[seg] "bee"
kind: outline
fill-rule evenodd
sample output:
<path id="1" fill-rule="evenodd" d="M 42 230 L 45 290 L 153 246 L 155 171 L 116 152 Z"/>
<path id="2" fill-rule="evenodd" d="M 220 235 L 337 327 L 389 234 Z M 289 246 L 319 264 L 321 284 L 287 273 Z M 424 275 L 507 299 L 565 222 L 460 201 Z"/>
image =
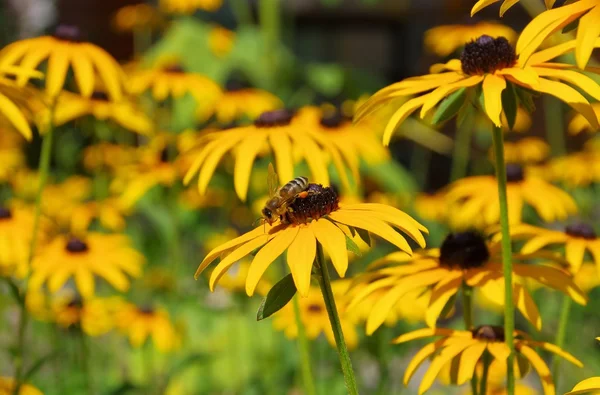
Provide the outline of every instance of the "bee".
<path id="1" fill-rule="evenodd" d="M 288 207 L 298 198 L 305 198 L 310 194 L 307 190 L 310 185 L 306 177 L 298 177 L 290 181 L 280 188 L 278 188 L 278 179 L 272 164 L 269 164 L 268 171 L 268 183 L 269 199 L 262 210 L 263 220 L 271 226 L 277 219 L 285 220 Z"/>

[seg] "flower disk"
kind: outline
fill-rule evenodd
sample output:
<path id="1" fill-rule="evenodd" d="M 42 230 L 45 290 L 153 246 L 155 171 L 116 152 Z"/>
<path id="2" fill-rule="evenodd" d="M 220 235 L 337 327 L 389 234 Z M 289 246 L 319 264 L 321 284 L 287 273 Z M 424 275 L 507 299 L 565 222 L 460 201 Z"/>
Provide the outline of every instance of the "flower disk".
<path id="1" fill-rule="evenodd" d="M 309 195 L 305 198 L 298 198 L 289 206 L 283 222 L 295 224 L 304 224 L 327 215 L 339 208 L 338 203 L 339 203 L 338 196 L 332 187 L 324 187 L 320 184 L 313 184 L 311 183 L 306 191 Z"/>
<path id="2" fill-rule="evenodd" d="M 458 267 L 465 269 L 475 268 L 483 266 L 488 260 L 490 255 L 484 239 L 481 235 L 475 232 L 464 232 L 460 233 L 449 234 L 444 241 L 440 250 L 440 263 L 450 267 Z"/>
<path id="3" fill-rule="evenodd" d="M 503 37 L 493 38 L 487 35 L 483 35 L 477 39 L 466 44 L 460 58 L 463 73 L 470 75 L 483 75 L 488 73 L 492 73 L 497 70 L 513 67 L 517 61 L 517 56 L 514 49 L 510 44 L 507 39 Z"/>
<path id="4" fill-rule="evenodd" d="M 471 330 L 473 338 L 483 340 L 490 342 L 505 342 L 505 335 L 503 327 L 497 326 L 483 325 L 475 328 Z"/>
<path id="5" fill-rule="evenodd" d="M 292 119 L 294 114 L 292 111 L 286 109 L 277 110 L 269 111 L 262 113 L 254 122 L 255 126 L 260 127 L 265 127 L 282 126 L 289 125 Z"/>
<path id="6" fill-rule="evenodd" d="M 571 236 L 578 237 L 588 240 L 593 240 L 597 237 L 595 232 L 593 228 L 589 224 L 583 223 L 575 223 L 566 227 L 565 233 Z"/>

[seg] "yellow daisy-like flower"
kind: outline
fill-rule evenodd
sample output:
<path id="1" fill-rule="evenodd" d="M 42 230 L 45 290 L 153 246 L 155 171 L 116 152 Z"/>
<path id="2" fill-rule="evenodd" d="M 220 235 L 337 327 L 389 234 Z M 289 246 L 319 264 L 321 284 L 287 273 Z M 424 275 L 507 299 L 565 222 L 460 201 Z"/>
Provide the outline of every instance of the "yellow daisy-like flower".
<path id="1" fill-rule="evenodd" d="M 514 43 L 517 37 L 517 33 L 510 27 L 498 23 L 490 22 L 478 22 L 480 23 L 469 25 L 445 25 L 437 26 L 426 31 L 424 38 L 424 46 L 430 52 L 438 56 L 443 57 L 450 55 L 458 49 L 462 48 L 466 43 L 479 37 L 484 34 L 488 35 L 495 38 L 500 37 L 505 37 L 509 42 Z"/>
<path id="2" fill-rule="evenodd" d="M 198 188 L 201 194 L 204 194 L 218 164 L 229 150 L 234 156 L 234 185 L 236 193 L 242 201 L 246 200 L 250 178 L 254 161 L 264 148 L 268 147 L 274 157 L 280 184 L 284 185 L 294 177 L 294 153 L 298 153 L 303 160 L 307 163 L 315 182 L 325 185 L 329 184 L 328 164 L 331 159 L 344 186 L 348 187 L 349 183 L 346 172 L 346 166 L 342 155 L 337 147 L 320 132 L 309 129 L 305 121 L 288 110 L 276 110 L 263 113 L 250 125 L 214 132 L 208 132 L 200 136 L 195 160 L 184 178 L 184 184 L 189 184 L 193 177 L 198 174 Z"/>
<path id="3" fill-rule="evenodd" d="M 344 277 L 348 266 L 348 257 L 346 246 L 348 235 L 353 234 L 355 228 L 373 233 L 395 245 L 403 251 L 411 252 L 411 248 L 405 238 L 391 226 L 395 226 L 407 234 L 420 245 L 424 245 L 425 241 L 421 232 L 426 232 L 425 228 L 402 211 L 385 205 L 368 203 L 338 206 L 338 197 L 332 188 L 310 183 L 306 198 L 299 198 L 289 205 L 286 213 L 282 215 L 282 221 L 272 224 L 266 223 L 210 251 L 204 259 L 195 274 L 196 279 L 214 260 L 222 258 L 211 274 L 209 282 L 210 289 L 214 290 L 215 285 L 223 274 L 237 261 L 257 250 L 249 268 L 246 280 L 246 293 L 252 296 L 260 279 L 270 264 L 287 250 L 287 262 L 299 293 L 303 296 L 307 296 L 310 288 L 311 272 L 316 256 L 317 242 L 321 244 L 328 255 L 340 277 Z"/>
<path id="4" fill-rule="evenodd" d="M 93 145 L 90 145 L 85 148 L 83 152 L 83 165 L 87 170 L 92 171 L 107 170 L 113 173 L 125 166 L 135 163 L 137 156 L 137 152 L 136 147 L 128 146 L 121 144 L 104 142 Z"/>
<path id="5" fill-rule="evenodd" d="M 439 191 L 433 194 L 427 193 L 421 193 L 416 196 L 414 202 L 414 208 L 419 217 L 425 220 L 445 223 L 448 213 L 448 206 L 444 191 Z"/>
<path id="6" fill-rule="evenodd" d="M 112 22 L 116 30 L 122 32 L 130 32 L 142 29 L 152 29 L 160 27 L 164 22 L 161 15 L 155 7 L 145 3 L 141 3 L 139 4 L 128 5 L 118 9 L 113 18 Z"/>
<path id="7" fill-rule="evenodd" d="M 123 302 L 120 297 L 94 298 L 83 300 L 74 294 L 69 296 L 57 296 L 51 303 L 51 319 L 63 328 L 80 327 L 83 332 L 90 336 L 100 336 L 109 332 L 114 328 L 114 315 Z"/>
<path id="8" fill-rule="evenodd" d="M 310 287 L 307 297 L 299 299 L 300 314 L 301 320 L 305 328 L 307 338 L 313 340 L 323 333 L 331 345 L 335 346 L 335 340 L 332 328 L 329 319 L 326 306 L 319 287 Z M 346 308 L 348 303 L 346 292 L 350 284 L 349 280 L 338 280 L 331 283 L 332 289 L 340 319 L 340 322 L 348 348 L 353 350 L 358 344 L 358 333 L 356 329 L 356 317 L 348 313 Z M 293 339 L 297 338 L 298 332 L 293 303 L 289 303 L 273 315 L 273 327 L 278 330 L 282 330 L 288 338 Z"/>
<path id="9" fill-rule="evenodd" d="M 505 161 L 508 163 L 513 163 L 522 165 L 533 164 L 542 162 L 549 157 L 550 151 L 550 146 L 543 139 L 536 137 L 526 137 L 514 142 L 506 141 L 504 143 L 504 151 Z M 491 148 L 488 156 L 493 160 L 493 151 Z"/>
<path id="10" fill-rule="evenodd" d="M 483 325 L 466 331 L 439 328 L 435 329 L 426 328 L 404 334 L 395 339 L 394 343 L 398 344 L 413 340 L 436 336 L 442 336 L 442 338 L 423 347 L 411 360 L 405 372 L 403 383 L 407 384 L 424 361 L 431 357 L 431 362 L 421 380 L 418 393 L 420 395 L 426 392 L 432 385 L 442 369 L 448 364 L 456 363 L 458 367 L 457 384 L 462 385 L 473 377 L 476 367 L 486 351 L 493 361 L 504 365 L 510 353 L 508 346 L 504 343 L 505 339 L 504 328 L 496 326 Z M 564 359 L 579 367 L 584 366 L 581 362 L 569 353 L 552 344 L 534 340 L 525 333 L 517 330 L 513 333 L 515 337 L 514 344 L 517 356 L 526 359 L 538 374 L 541 380 L 542 387 L 545 395 L 555 395 L 555 388 L 550 370 L 542 358 L 534 349 L 538 347 Z"/>
<path id="11" fill-rule="evenodd" d="M 36 69 L 44 60 L 48 60 L 45 82 L 46 91 L 49 96 L 54 98 L 63 90 L 69 69 L 73 69 L 74 79 L 81 95 L 87 97 L 91 96 L 96 86 L 101 85 L 105 88 L 111 100 L 119 101 L 123 95 L 124 74 L 116 60 L 98 46 L 81 40 L 81 33 L 76 26 L 59 25 L 53 36 L 45 36 L 17 41 L 4 48 L 0 53 L 0 69 L 12 66 L 19 66 L 25 69 Z M 31 75 L 23 74 L 16 78 L 17 84 L 23 85 L 29 81 Z"/>
<path id="12" fill-rule="evenodd" d="M 574 281 L 580 289 L 587 293 L 589 293 L 593 289 L 600 286 L 600 278 L 596 264 L 589 262 L 584 262 L 580 267 L 573 277 Z"/>
<path id="13" fill-rule="evenodd" d="M 587 394 L 591 395 L 595 394 L 600 393 L 600 377 L 594 377 L 583 380 L 579 383 L 570 391 L 564 395 L 580 395 Z"/>
<path id="14" fill-rule="evenodd" d="M 500 8 L 500 16 L 503 16 L 505 12 L 509 9 L 514 5 L 518 3 L 519 0 L 478 0 L 472 8 L 471 11 L 471 16 L 488 6 L 498 2 L 503 1 L 503 2 Z M 548 9 L 552 8 L 556 0 L 544 0 L 545 4 Z"/>
<path id="15" fill-rule="evenodd" d="M 579 134 L 583 132 L 587 132 L 592 133 L 598 131 L 598 128 L 593 127 L 581 114 L 575 114 L 568 124 L 568 132 L 573 135 Z M 593 103 L 592 107 L 596 115 L 600 120 L 600 103 Z"/>
<path id="16" fill-rule="evenodd" d="M 534 253 L 548 246 L 560 246 L 565 248 L 565 257 L 569 265 L 569 271 L 574 274 L 580 270 L 585 258 L 586 251 L 590 253 L 592 258 L 598 269 L 600 275 L 600 238 L 596 234 L 593 227 L 585 223 L 580 222 L 569 225 L 562 231 L 541 228 L 526 224 L 521 224 L 511 227 L 510 231 L 513 238 L 517 240 L 522 239 L 527 239 L 526 244 L 521 248 L 521 253 L 526 254 Z"/>
<path id="17" fill-rule="evenodd" d="M 3 128 L 6 126 L 13 128 L 29 141 L 32 137 L 32 132 L 29 121 L 33 116 L 33 112 L 38 108 L 43 108 L 43 104 L 37 92 L 25 86 L 20 86 L 14 81 L 9 79 L 4 75 L 2 75 L 2 69 L 0 69 L 0 121 Z M 19 78 L 21 74 L 17 74 L 15 78 Z"/>
<path id="18" fill-rule="evenodd" d="M 0 377 L 0 395 L 13 395 L 15 390 L 16 383 L 15 379 L 7 377 Z M 35 387 L 29 384 L 22 384 L 19 390 L 18 395 L 44 395 L 41 391 Z"/>
<path id="19" fill-rule="evenodd" d="M 35 289 L 46 283 L 50 292 L 55 293 L 73 276 L 78 292 L 85 298 L 93 297 L 95 290 L 95 276 L 101 277 L 117 290 L 124 292 L 128 290 L 130 284 L 127 275 L 138 278 L 141 274 L 141 267 L 144 262 L 144 257 L 130 246 L 130 241 L 126 235 L 112 235 L 90 232 L 83 238 L 58 236 L 41 249 L 32 262 L 32 274 L 30 280 L 30 286 Z"/>
<path id="20" fill-rule="evenodd" d="M 570 154 L 566 156 L 554 158 L 543 168 L 545 174 L 550 180 L 561 183 L 570 188 L 590 186 L 588 185 L 600 182 L 600 157 L 597 153 L 589 151 L 583 151 Z"/>
<path id="21" fill-rule="evenodd" d="M 433 328 L 447 304 L 465 284 L 478 289 L 488 298 L 502 306 L 504 302 L 504 280 L 501 259 L 501 249 L 498 243 L 487 244 L 479 234 L 472 232 L 450 234 L 444 241 L 440 249 L 428 250 L 411 257 L 404 252 L 395 252 L 371 264 L 368 271 L 356 280 L 369 285 L 355 295 L 350 309 L 378 290 L 380 297 L 373 305 L 367 323 L 367 333 L 372 334 L 386 319 L 397 303 L 404 303 L 402 297 L 411 291 L 432 288 L 431 296 L 425 314 L 427 324 Z M 515 306 L 532 325 L 539 329 L 542 324 L 538 309 L 527 289 L 523 284 L 523 280 L 530 279 L 566 294 L 580 304 L 586 304 L 587 298 L 567 274 L 560 270 L 549 266 L 513 263 L 513 272 L 516 279 L 513 285 L 513 295 Z M 526 260 L 534 258 L 533 255 L 514 255 L 513 260 Z"/>
<path id="22" fill-rule="evenodd" d="M 223 0 L 160 0 L 160 7 L 164 12 L 172 14 L 191 14 L 198 10 L 202 10 L 206 11 L 213 12 L 217 10 L 221 7 Z"/>
<path id="23" fill-rule="evenodd" d="M 7 182 L 15 172 L 25 164 L 25 156 L 23 152 L 22 147 L 24 140 L 19 134 L 11 130 L 0 127 L 0 182 Z"/>
<path id="24" fill-rule="evenodd" d="M 233 293 L 241 292 L 245 292 L 245 286 L 250 266 L 250 262 L 239 262 L 230 268 L 219 280 L 219 286 L 224 288 Z M 268 293 L 272 286 L 272 285 L 266 278 L 261 278 L 256 287 L 256 293 L 259 295 L 264 296 Z"/>
<path id="25" fill-rule="evenodd" d="M 574 40 L 538 52 L 526 59 L 518 54 L 504 37 L 494 38 L 485 35 L 465 45 L 460 59 L 453 59 L 446 63 L 433 65 L 430 70 L 431 74 L 406 79 L 382 89 L 370 98 L 359 110 L 355 118 L 359 120 L 395 98 L 414 95 L 418 95 L 400 106 L 392 115 L 385 128 L 383 139 L 385 145 L 389 144 L 392 134 L 405 119 L 419 108 L 422 119 L 446 97 L 452 96 L 453 101 L 469 102 L 471 96 L 481 95 L 481 109 L 497 127 L 502 127 L 501 114 L 503 110 L 502 97 L 505 90 L 518 103 L 528 94 L 524 89 L 554 96 L 572 107 L 586 118 L 594 127 L 598 127 L 598 120 L 588 100 L 570 85 L 572 85 L 600 101 L 600 87 L 595 81 L 578 71 L 572 70 L 573 66 L 549 61 L 572 50 L 575 45 Z"/>
<path id="26" fill-rule="evenodd" d="M 209 48 L 213 55 L 219 58 L 223 58 L 230 53 L 235 41 L 236 33 L 233 31 L 225 28 L 221 26 L 216 25 L 211 28 L 208 37 L 208 44 Z"/>
<path id="27" fill-rule="evenodd" d="M 569 215 L 577 212 L 577 207 L 574 201 L 567 193 L 532 174 L 527 174 L 521 166 L 510 164 L 506 166 L 507 178 L 507 192 L 510 224 L 516 224 L 521 222 L 525 203 L 533 207 L 539 216 L 546 222 L 566 219 Z M 446 196 L 449 207 L 449 221 L 454 227 L 463 229 L 475 227 L 482 228 L 497 224 L 500 217 L 497 183 L 495 176 L 473 176 L 456 181 L 448 187 Z"/>
<path id="28" fill-rule="evenodd" d="M 130 213 L 128 207 L 123 207 L 120 199 L 116 197 L 108 197 L 102 200 L 93 200 L 79 204 L 72 209 L 70 225 L 69 229 L 73 232 L 78 234 L 87 230 L 94 219 L 97 219 L 102 227 L 111 231 L 121 231 L 126 227 L 125 217 Z"/>
<path id="29" fill-rule="evenodd" d="M 148 338 L 151 338 L 157 350 L 165 353 L 178 349 L 181 345 L 181 337 L 176 328 L 171 321 L 169 314 L 166 310 L 160 308 L 140 307 L 130 303 L 125 303 L 116 314 L 115 318 L 115 322 L 118 329 L 128 336 L 130 343 L 134 348 L 138 348 L 144 345 Z"/>

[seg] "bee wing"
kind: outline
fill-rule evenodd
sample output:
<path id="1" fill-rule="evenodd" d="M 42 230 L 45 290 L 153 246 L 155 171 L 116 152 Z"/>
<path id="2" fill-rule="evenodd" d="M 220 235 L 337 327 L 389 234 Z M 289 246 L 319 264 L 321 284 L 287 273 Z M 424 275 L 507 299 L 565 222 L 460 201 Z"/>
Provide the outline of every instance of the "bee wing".
<path id="1" fill-rule="evenodd" d="M 275 171 L 272 163 L 269 163 L 268 170 L 268 177 L 267 181 L 268 185 L 268 189 L 269 197 L 272 197 L 276 195 L 278 190 L 278 177 Z"/>

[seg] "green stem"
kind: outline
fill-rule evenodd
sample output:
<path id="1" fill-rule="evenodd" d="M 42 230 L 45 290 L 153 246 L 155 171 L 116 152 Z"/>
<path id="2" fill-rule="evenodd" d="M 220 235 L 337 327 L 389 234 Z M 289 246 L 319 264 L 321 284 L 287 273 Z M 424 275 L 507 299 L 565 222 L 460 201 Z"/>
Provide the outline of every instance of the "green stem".
<path id="1" fill-rule="evenodd" d="M 305 393 L 308 395 L 316 395 L 315 383 L 312 372 L 312 367 L 310 355 L 310 347 L 306 337 L 304 324 L 302 320 L 298 298 L 298 296 L 293 298 L 293 304 L 296 323 L 298 330 L 298 346 L 300 354 L 302 369 L 302 375 Z"/>
<path id="2" fill-rule="evenodd" d="M 503 136 L 501 128 L 493 127 L 493 136 L 494 150 L 496 165 L 496 175 L 498 187 L 500 214 L 502 258 L 505 289 L 504 321 L 505 341 L 510 352 L 507 362 L 507 395 L 514 395 L 514 343 L 513 338 L 515 313 L 514 308 L 512 290 L 512 248 L 509 227 L 509 221 L 507 197 L 507 189 L 506 166 L 504 158 Z"/>
<path id="3" fill-rule="evenodd" d="M 486 395 L 487 393 L 487 386 L 489 367 L 491 363 L 491 359 L 489 353 L 486 351 L 483 356 L 483 368 L 482 377 L 480 385 L 480 389 L 479 394 L 482 395 Z"/>
<path id="4" fill-rule="evenodd" d="M 264 42 L 265 57 L 269 70 L 271 76 L 277 76 L 278 62 L 278 52 L 277 50 L 281 35 L 281 0 L 260 0 L 258 5 L 259 9 L 259 20 Z M 270 85 L 274 85 L 274 78 Z"/>
<path id="5" fill-rule="evenodd" d="M 330 277 L 324 257 L 322 246 L 317 242 L 317 247 L 316 264 L 320 274 L 318 278 L 321 290 L 327 310 L 336 343 L 337 348 L 348 394 L 353 395 L 358 395 L 357 385 L 348 350 L 345 342 L 340 320 L 337 309 L 331 285 Z"/>
<path id="6" fill-rule="evenodd" d="M 572 299 L 568 296 L 565 295 L 563 301 L 562 307 L 559 320 L 559 325 L 555 341 L 555 345 L 561 348 L 564 348 L 567 330 L 569 319 L 572 303 Z M 558 379 L 560 371 L 560 365 L 561 359 L 558 355 L 553 356 L 552 369 L 555 386 L 557 386 Z"/>
<path id="7" fill-rule="evenodd" d="M 42 146 L 39 165 L 39 183 L 35 201 L 34 212 L 34 221 L 27 263 L 28 269 L 28 274 L 24 281 L 22 293 L 23 297 L 23 302 L 27 291 L 29 274 L 37 244 L 40 223 L 41 213 L 42 193 L 48 178 L 50 166 L 53 132 L 53 117 L 54 109 L 50 109 L 51 117 L 48 130 L 43 138 Z M 23 383 L 25 347 L 26 330 L 29 319 L 29 315 L 24 301 L 20 307 L 21 309 L 17 332 L 17 342 L 16 353 L 14 358 L 15 370 L 15 380 L 16 384 L 12 394 L 18 394 Z"/>
<path id="8" fill-rule="evenodd" d="M 380 395 L 388 394 L 390 393 L 389 382 L 390 377 L 389 370 L 389 359 L 388 355 L 390 340 L 388 333 L 387 327 L 381 327 L 375 333 L 377 344 L 377 355 L 376 355 L 379 367 L 380 377 L 378 387 L 376 393 Z"/>
<path id="9" fill-rule="evenodd" d="M 467 176 L 470 154 L 472 134 L 473 131 L 471 122 L 463 122 L 463 125 L 457 129 L 455 139 L 454 152 L 452 158 L 452 163 L 450 179 L 452 182 Z"/>
<path id="10" fill-rule="evenodd" d="M 89 395 L 94 394 L 94 389 L 93 387 L 91 374 L 89 366 L 89 362 L 90 356 L 89 349 L 85 333 L 80 328 L 79 333 L 80 351 L 81 367 L 83 372 L 86 390 Z"/>
<path id="11" fill-rule="evenodd" d="M 463 315 L 464 322 L 466 330 L 471 330 L 473 326 L 472 310 L 472 288 L 465 283 L 462 283 L 462 293 Z M 478 378 L 476 373 L 474 373 L 471 382 L 471 389 L 473 395 L 477 395 Z"/>
<path id="12" fill-rule="evenodd" d="M 252 19 L 252 15 L 250 7 L 249 0 L 234 0 L 230 2 L 233 13 L 239 25 L 251 25 L 253 21 Z"/>
<path id="13" fill-rule="evenodd" d="M 413 174 L 417 184 L 422 189 L 426 186 L 428 178 L 429 172 L 430 163 L 431 155 L 431 151 L 421 145 L 415 144 L 413 148 L 410 165 L 410 169 Z"/>
<path id="14" fill-rule="evenodd" d="M 561 102 L 557 99 L 546 94 L 543 98 L 546 133 L 548 141 L 551 148 L 551 152 L 553 156 L 561 156 L 566 154 L 566 142 L 564 130 L 564 122 Z"/>

